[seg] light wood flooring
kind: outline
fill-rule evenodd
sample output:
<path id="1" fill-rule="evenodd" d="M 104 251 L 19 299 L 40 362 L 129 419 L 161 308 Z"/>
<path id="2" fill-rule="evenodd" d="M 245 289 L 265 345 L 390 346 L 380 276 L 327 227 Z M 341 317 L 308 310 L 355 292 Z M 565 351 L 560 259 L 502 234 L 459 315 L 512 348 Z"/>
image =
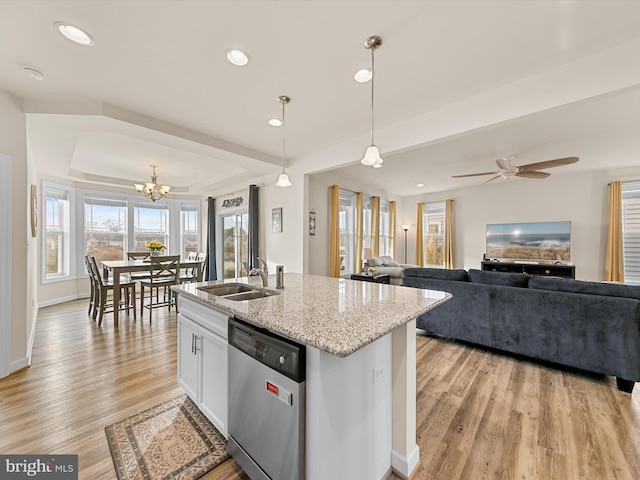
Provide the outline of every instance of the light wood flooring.
<path id="1" fill-rule="evenodd" d="M 616 390 L 614 378 L 586 374 L 455 342 L 418 335 L 417 418 L 421 460 L 411 479 L 511 479 L 518 480 L 621 479 L 640 479 L 640 386 L 632 396 Z M 0 453 L 79 454 L 80 479 L 115 479 L 115 473 L 103 429 L 107 425 L 182 394 L 176 383 L 176 312 L 154 314 L 153 322 L 121 316 L 120 327 L 115 330 L 108 314 L 100 329 L 86 314 L 86 301 L 76 301 L 40 310 L 31 367 L 0 380 Z M 232 459 L 227 461 L 202 479 L 248 479 Z"/>

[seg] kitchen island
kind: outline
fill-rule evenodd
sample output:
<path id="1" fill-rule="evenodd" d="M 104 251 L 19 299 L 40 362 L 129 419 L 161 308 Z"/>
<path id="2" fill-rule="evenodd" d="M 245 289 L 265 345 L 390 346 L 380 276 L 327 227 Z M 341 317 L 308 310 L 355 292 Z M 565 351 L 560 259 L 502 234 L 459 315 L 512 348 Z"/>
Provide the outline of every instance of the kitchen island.
<path id="1" fill-rule="evenodd" d="M 227 410 L 235 407 L 226 403 L 226 361 L 222 363 L 227 346 L 224 342 L 227 325 L 224 316 L 232 316 L 306 346 L 306 479 L 345 478 L 370 480 L 383 478 L 391 467 L 402 476 L 408 476 L 420 458 L 415 439 L 415 377 L 415 318 L 448 299 L 451 295 L 440 292 L 318 276 L 289 273 L 285 275 L 284 289 L 266 288 L 279 294 L 251 300 L 235 301 L 208 293 L 202 289 L 223 282 L 209 282 L 172 287 L 179 296 L 179 383 L 225 436 Z M 262 282 L 258 276 L 234 280 L 262 291 Z M 207 368 L 205 356 L 213 350 L 217 355 L 217 361 Z M 268 283 L 275 286 L 275 276 L 271 276 Z M 201 353 L 199 361 L 192 359 Z"/>

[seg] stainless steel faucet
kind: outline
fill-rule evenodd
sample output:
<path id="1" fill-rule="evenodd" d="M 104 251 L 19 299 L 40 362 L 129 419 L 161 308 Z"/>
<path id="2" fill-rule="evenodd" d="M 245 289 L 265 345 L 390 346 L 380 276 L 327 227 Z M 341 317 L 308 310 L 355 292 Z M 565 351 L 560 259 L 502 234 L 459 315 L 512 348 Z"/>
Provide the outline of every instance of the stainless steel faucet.
<path id="1" fill-rule="evenodd" d="M 258 261 L 262 264 L 262 268 L 252 268 L 249 273 L 250 277 L 251 276 L 259 275 L 261 277 L 262 281 L 263 287 L 267 287 L 268 285 L 268 267 L 266 263 L 261 259 L 258 257 Z"/>

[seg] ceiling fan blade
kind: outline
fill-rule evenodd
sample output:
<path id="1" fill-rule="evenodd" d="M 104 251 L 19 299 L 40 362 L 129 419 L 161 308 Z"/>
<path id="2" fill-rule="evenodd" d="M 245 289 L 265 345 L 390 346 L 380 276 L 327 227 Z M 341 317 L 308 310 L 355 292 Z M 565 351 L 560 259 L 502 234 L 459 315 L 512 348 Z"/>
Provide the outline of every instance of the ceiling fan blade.
<path id="1" fill-rule="evenodd" d="M 453 178 L 471 177 L 478 176 L 489 175 L 494 174 L 494 175 L 498 172 L 482 172 L 484 173 L 479 173 L 460 175 L 455 175 L 451 177 Z"/>
<path id="2" fill-rule="evenodd" d="M 499 174 L 494 177 L 482 183 L 486 183 L 485 184 L 497 179 L 501 177 L 503 175 Z"/>
<path id="3" fill-rule="evenodd" d="M 519 167 L 519 172 L 525 172 L 529 171 L 545 169 L 555 167 L 576 163 L 579 159 L 579 157 L 567 157 L 558 159 L 540 162 L 523 165 Z"/>
<path id="4" fill-rule="evenodd" d="M 523 172 L 517 172 L 514 176 L 523 177 L 537 179 L 543 179 L 551 175 L 549 174 L 551 173 L 536 171 L 527 171 Z"/>

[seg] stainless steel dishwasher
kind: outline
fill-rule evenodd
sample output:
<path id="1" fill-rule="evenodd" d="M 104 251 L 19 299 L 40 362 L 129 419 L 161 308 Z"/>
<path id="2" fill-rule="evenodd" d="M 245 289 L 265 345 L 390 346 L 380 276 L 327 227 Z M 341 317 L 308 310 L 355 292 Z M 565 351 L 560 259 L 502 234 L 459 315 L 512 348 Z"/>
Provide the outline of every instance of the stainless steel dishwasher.
<path id="1" fill-rule="evenodd" d="M 236 319 L 230 319 L 228 330 L 229 347 L 228 352 L 228 403 L 229 407 L 228 430 L 228 448 L 231 455 L 251 479 L 296 480 L 305 478 L 305 385 L 306 351 L 304 346 Z"/>

